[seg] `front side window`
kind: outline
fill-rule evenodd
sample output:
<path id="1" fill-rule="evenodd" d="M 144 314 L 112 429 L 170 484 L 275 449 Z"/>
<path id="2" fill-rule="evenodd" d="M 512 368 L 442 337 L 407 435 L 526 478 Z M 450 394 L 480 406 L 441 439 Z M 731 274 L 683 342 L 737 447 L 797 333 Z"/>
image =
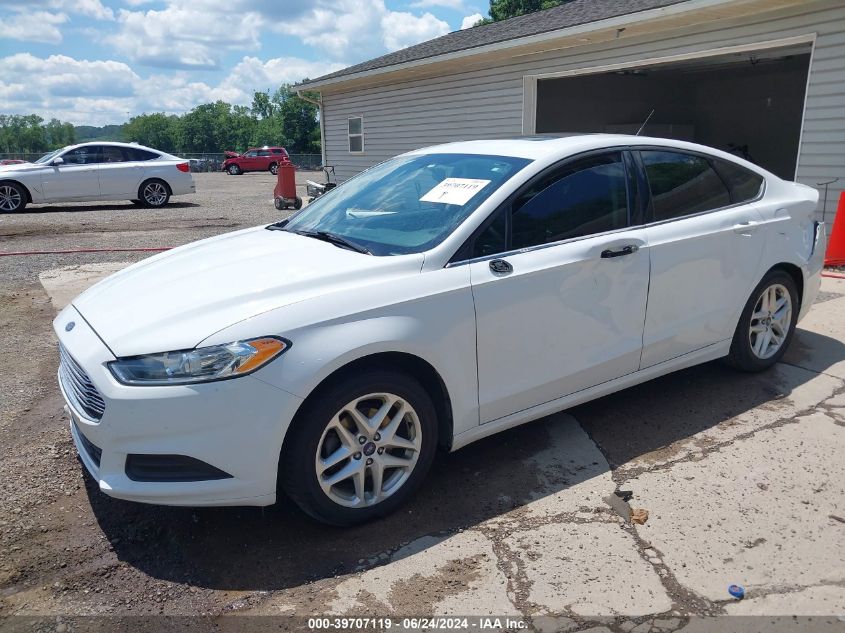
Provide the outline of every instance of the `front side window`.
<path id="1" fill-rule="evenodd" d="M 248 151 L 244 156 L 248 158 L 253 158 L 257 157 L 258 153 L 257 150 L 251 150 L 253 151 Z"/>
<path id="2" fill-rule="evenodd" d="M 485 200 L 531 161 L 523 158 L 467 154 L 428 154 L 399 157 L 382 163 L 349 180 L 313 202 L 291 218 L 284 226 L 284 230 L 305 234 L 323 232 L 337 235 L 366 248 L 375 255 L 394 255 L 421 252 L 432 248 L 444 240 Z"/>
<path id="3" fill-rule="evenodd" d="M 61 156 L 65 164 L 75 165 L 96 164 L 101 162 L 101 146 L 85 146 L 78 147 L 65 153 Z"/>
<path id="4" fill-rule="evenodd" d="M 642 150 L 640 154 L 644 164 L 650 188 L 654 221 L 668 220 L 720 208 L 731 204 L 730 194 L 725 184 L 706 158 L 686 153 L 661 150 Z"/>
<path id="5" fill-rule="evenodd" d="M 357 117 L 350 117 L 348 120 L 348 136 L 349 152 L 354 153 L 358 153 L 363 152 L 363 119 L 362 115 Z"/>
<path id="6" fill-rule="evenodd" d="M 565 166 L 539 181 L 520 196 L 513 204 L 511 249 L 519 249 L 603 232 L 626 227 L 628 219 L 627 180 L 621 153 L 616 152 L 580 159 Z"/>

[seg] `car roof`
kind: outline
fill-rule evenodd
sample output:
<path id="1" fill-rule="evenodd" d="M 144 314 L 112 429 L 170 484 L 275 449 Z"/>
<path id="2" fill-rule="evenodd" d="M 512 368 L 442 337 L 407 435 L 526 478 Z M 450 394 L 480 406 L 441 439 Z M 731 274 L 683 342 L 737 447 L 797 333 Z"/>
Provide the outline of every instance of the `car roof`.
<path id="1" fill-rule="evenodd" d="M 409 152 L 408 155 L 443 153 L 460 153 L 514 157 L 535 160 L 552 161 L 586 151 L 624 146 L 657 146 L 703 153 L 735 162 L 759 173 L 771 175 L 758 166 L 734 155 L 714 148 L 690 142 L 672 139 L 620 134 L 573 134 L 571 135 L 541 135 L 484 140 L 461 141 L 428 147 Z"/>
<path id="2" fill-rule="evenodd" d="M 102 146 L 111 146 L 140 149 L 151 151 L 160 154 L 165 155 L 168 153 L 135 143 L 131 143 L 107 141 L 90 141 L 67 146 L 60 149 L 65 150 L 70 150 L 79 147 L 83 147 L 95 145 Z"/>

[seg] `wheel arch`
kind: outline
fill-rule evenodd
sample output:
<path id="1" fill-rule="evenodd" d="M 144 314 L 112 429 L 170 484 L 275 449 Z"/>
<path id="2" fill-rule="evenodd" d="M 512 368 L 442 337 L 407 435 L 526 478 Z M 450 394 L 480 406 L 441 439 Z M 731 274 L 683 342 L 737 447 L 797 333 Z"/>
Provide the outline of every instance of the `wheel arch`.
<path id="1" fill-rule="evenodd" d="M 788 274 L 793 280 L 795 282 L 798 293 L 798 309 L 800 310 L 803 301 L 804 285 L 804 276 L 801 268 L 794 264 L 787 262 L 780 262 L 768 269 L 761 278 L 761 280 L 774 271 L 779 270 Z"/>
<path id="2" fill-rule="evenodd" d="M 32 195 L 28 187 L 23 183 L 19 181 L 9 178 L 0 180 L 0 184 L 14 184 L 20 187 L 24 190 L 27 199 L 27 203 L 32 203 L 33 201 Z"/>
<path id="3" fill-rule="evenodd" d="M 138 187 L 137 193 L 139 199 L 143 200 L 142 190 L 146 184 L 153 181 L 157 181 L 163 183 L 168 190 L 168 194 L 172 196 L 173 192 L 172 188 L 170 184 L 166 179 L 159 176 L 152 176 L 142 180 Z"/>
<path id="4" fill-rule="evenodd" d="M 427 361 L 420 357 L 410 353 L 394 351 L 384 351 L 369 354 L 350 361 L 333 371 L 319 382 L 299 406 L 285 434 L 281 449 L 280 455 L 284 455 L 290 432 L 310 403 L 319 398 L 330 387 L 350 375 L 357 374 L 371 369 L 392 370 L 404 373 L 418 380 L 431 398 L 437 414 L 438 432 L 438 444 L 447 450 L 451 449 L 453 434 L 453 413 L 451 397 L 445 382 L 436 369 Z"/>

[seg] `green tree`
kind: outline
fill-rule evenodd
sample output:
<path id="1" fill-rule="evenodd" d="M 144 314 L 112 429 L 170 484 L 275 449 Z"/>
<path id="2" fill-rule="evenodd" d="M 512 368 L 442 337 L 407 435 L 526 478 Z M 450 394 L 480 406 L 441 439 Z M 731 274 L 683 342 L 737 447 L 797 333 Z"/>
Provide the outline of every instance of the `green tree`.
<path id="1" fill-rule="evenodd" d="M 166 152 L 174 152 L 178 150 L 179 132 L 179 118 L 173 115 L 169 116 L 162 113 L 152 113 L 139 115 L 131 118 L 125 125 L 123 131 L 124 138 L 128 140 Z"/>
<path id="2" fill-rule="evenodd" d="M 284 84 L 273 94 L 272 101 L 277 104 L 277 115 L 281 120 L 281 131 L 284 145 L 291 153 L 315 153 L 320 151 L 319 140 L 315 144 L 315 138 L 319 139 L 319 124 L 317 118 L 317 106 L 299 97 L 289 84 Z"/>
<path id="3" fill-rule="evenodd" d="M 478 24 L 482 24 L 495 22 L 522 15 L 554 7 L 571 0 L 490 0 L 489 18 L 482 19 Z"/>

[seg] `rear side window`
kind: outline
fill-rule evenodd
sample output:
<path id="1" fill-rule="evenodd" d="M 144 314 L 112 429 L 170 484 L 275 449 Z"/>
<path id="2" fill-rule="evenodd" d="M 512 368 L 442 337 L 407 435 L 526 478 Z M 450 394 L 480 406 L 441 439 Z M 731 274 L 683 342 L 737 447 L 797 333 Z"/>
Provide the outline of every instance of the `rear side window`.
<path id="1" fill-rule="evenodd" d="M 152 160 L 158 158 L 158 155 L 149 151 L 136 148 L 123 148 L 127 155 L 127 160 L 132 161 L 143 161 Z"/>
<path id="2" fill-rule="evenodd" d="M 102 146 L 102 163 L 116 163 L 125 162 L 125 157 L 122 148 L 115 146 Z"/>
<path id="3" fill-rule="evenodd" d="M 760 192 L 764 181 L 763 177 L 747 169 L 729 161 L 718 159 L 713 159 L 713 163 L 719 174 L 730 189 L 731 199 L 733 203 L 742 203 L 756 198 Z"/>
<path id="4" fill-rule="evenodd" d="M 570 163 L 532 186 L 514 202 L 512 220 L 512 250 L 624 228 L 627 224 L 628 210 L 626 173 L 620 153 L 616 152 L 582 159 Z"/>
<path id="5" fill-rule="evenodd" d="M 256 154 L 260 157 L 269 157 L 271 154 L 269 150 L 259 150 Z"/>
<path id="6" fill-rule="evenodd" d="M 728 189 L 723 181 L 713 168 L 708 160 L 700 156 L 678 152 L 664 151 L 644 150 L 640 152 L 644 164 L 650 187 L 654 221 L 666 220 L 711 210 L 730 205 L 731 199 Z"/>

